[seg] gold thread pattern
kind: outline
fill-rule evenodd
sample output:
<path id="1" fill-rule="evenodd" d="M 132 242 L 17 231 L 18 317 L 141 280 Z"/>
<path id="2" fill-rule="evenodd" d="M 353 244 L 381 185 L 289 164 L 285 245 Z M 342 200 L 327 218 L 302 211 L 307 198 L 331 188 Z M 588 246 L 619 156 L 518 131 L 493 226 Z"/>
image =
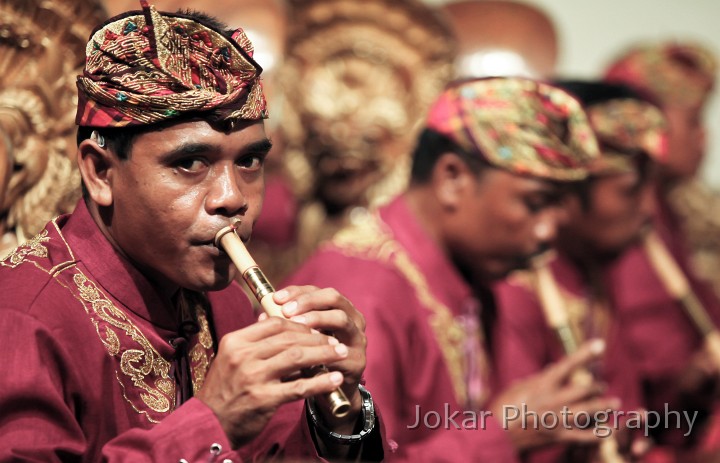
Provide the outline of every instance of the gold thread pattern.
<path id="1" fill-rule="evenodd" d="M 400 243 L 396 241 L 385 227 L 380 218 L 372 214 L 366 214 L 363 219 L 337 233 L 330 243 L 347 255 L 388 263 L 395 267 L 412 286 L 420 303 L 430 313 L 429 322 L 444 358 L 454 389 L 456 398 L 460 404 L 469 404 L 469 394 L 466 382 L 467 374 L 471 367 L 464 353 L 463 346 L 469 336 L 462 325 L 453 315 L 451 310 L 434 296 L 424 275 L 408 255 Z M 489 366 L 488 360 L 483 353 L 478 359 L 479 370 L 485 383 Z M 487 396 L 473 397 L 472 403 L 482 403 Z M 478 328 L 477 338 L 482 345 L 482 330 Z M 485 352 L 481 345 L 481 352 Z"/>
<path id="2" fill-rule="evenodd" d="M 144 335 L 132 322 L 123 311 L 119 309 L 99 290 L 97 286 L 79 270 L 73 277 L 80 297 L 91 305 L 92 310 L 86 309 L 103 344 L 111 355 L 115 356 L 120 355 L 120 369 L 122 373 L 131 379 L 133 385 L 143 391 L 140 396 L 144 404 L 155 412 L 163 414 L 171 410 L 175 406 L 174 391 L 175 387 L 174 382 L 169 378 L 170 364 L 155 349 Z M 113 328 L 120 329 L 135 342 L 139 344 L 140 349 L 127 349 L 121 352 L 119 339 Z M 142 414 L 151 422 L 155 423 L 160 422 L 146 411 L 138 409 L 126 395 L 125 397 L 135 410 Z M 101 324 L 105 324 L 105 337 L 101 333 Z M 147 383 L 152 380 L 152 385 Z"/>
<path id="3" fill-rule="evenodd" d="M 98 337 L 110 356 L 118 359 L 120 364 L 115 375 L 122 389 L 123 397 L 137 413 L 144 415 L 150 423 L 159 423 L 163 417 L 155 414 L 166 414 L 175 408 L 175 381 L 170 378 L 170 362 L 164 359 L 140 330 L 130 319 L 127 314 L 120 309 L 80 270 L 72 263 L 75 258 L 55 219 L 52 224 L 72 260 L 63 262 L 53 267 L 49 273 L 64 287 L 68 289 L 80 301 L 94 326 Z M 190 352 L 191 369 L 194 393 L 201 388 L 210 364 L 214 356 L 213 341 L 205 309 L 202 303 L 195 303 L 196 316 L 200 329 L 197 335 L 197 342 Z M 49 232 L 47 228 L 38 235 L 18 247 L 1 261 L 0 265 L 13 268 L 25 262 L 31 262 L 42 271 L 49 271 L 28 257 L 32 256 L 47 260 L 49 255 L 47 247 L 43 244 L 57 238 L 49 236 Z M 123 348 L 118 329 L 138 344 L 139 348 Z M 132 385 L 141 390 L 140 397 L 145 407 L 128 391 L 128 380 L 123 378 L 130 378 Z M 75 287 L 65 283 L 65 270 L 74 269 L 76 273 L 70 275 Z"/>
<path id="4" fill-rule="evenodd" d="M 7 255 L 0 263 L 1 265 L 14 268 L 25 262 L 28 256 L 33 256 L 42 258 L 46 258 L 48 254 L 47 248 L 42 243 L 48 242 L 50 239 L 48 236 L 48 230 L 43 230 L 42 232 L 16 248 Z"/>
<path id="5" fill-rule="evenodd" d="M 205 310 L 198 304 L 196 310 L 196 314 L 200 330 L 198 334 L 198 342 L 194 345 L 189 354 L 191 367 L 193 388 L 193 393 L 196 394 L 200 389 L 203 386 L 207 371 L 214 356 L 213 346 L 213 342 Z"/>

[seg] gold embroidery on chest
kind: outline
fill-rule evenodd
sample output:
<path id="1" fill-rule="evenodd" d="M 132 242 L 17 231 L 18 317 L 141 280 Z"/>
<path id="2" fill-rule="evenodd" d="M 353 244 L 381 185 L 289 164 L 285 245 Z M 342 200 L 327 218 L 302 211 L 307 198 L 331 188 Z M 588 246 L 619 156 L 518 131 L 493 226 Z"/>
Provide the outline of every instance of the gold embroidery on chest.
<path id="1" fill-rule="evenodd" d="M 214 356 L 213 348 L 213 342 L 206 314 L 204 309 L 198 305 L 196 309 L 196 314 L 200 330 L 198 334 L 198 341 L 189 352 L 190 363 L 191 367 L 193 388 L 193 393 L 196 394 L 204 383 L 207 371 Z"/>
<path id="2" fill-rule="evenodd" d="M 117 308 L 97 287 L 94 283 L 79 271 L 73 277 L 81 298 L 91 304 L 91 310 L 86 309 L 102 342 L 111 356 L 120 355 L 120 369 L 123 374 L 131 379 L 133 385 L 142 390 L 140 396 L 144 404 L 153 411 L 159 413 L 167 413 L 175 406 L 175 383 L 169 378 L 170 363 L 162 357 L 143 334 L 132 322 L 123 311 Z M 137 344 L 139 348 L 122 350 L 119 337 L 113 328 L 121 330 Z M 160 422 L 148 413 L 139 409 L 126 395 L 126 400 L 140 413 L 145 415 L 149 421 L 155 423 Z M 104 323 L 104 333 L 101 327 Z M 123 382 L 118 378 L 123 386 Z"/>
<path id="3" fill-rule="evenodd" d="M 14 268 L 26 261 L 28 256 L 33 256 L 41 258 L 46 258 L 48 254 L 47 248 L 42 243 L 50 241 L 48 234 L 48 230 L 43 230 L 42 232 L 16 248 L 12 251 L 0 261 L 0 265 L 6 266 Z"/>
<path id="4" fill-rule="evenodd" d="M 333 237 L 331 245 L 340 249 L 344 254 L 388 263 L 394 266 L 412 286 L 419 301 L 430 313 L 429 322 L 445 360 L 458 403 L 468 404 L 467 373 L 471 367 L 468 363 L 463 347 L 467 339 L 467 335 L 462 325 L 453 315 L 451 310 L 434 296 L 424 275 L 408 255 L 400 243 L 395 240 L 378 217 L 368 213 L 363 219 L 358 221 L 352 226 L 344 229 Z M 489 367 L 488 360 L 481 354 L 478 359 L 478 367 L 485 380 Z M 480 403 L 487 397 L 477 397 L 472 401 Z M 480 329 L 476 338 L 482 342 Z M 485 352 L 481 345 L 480 351 Z"/>

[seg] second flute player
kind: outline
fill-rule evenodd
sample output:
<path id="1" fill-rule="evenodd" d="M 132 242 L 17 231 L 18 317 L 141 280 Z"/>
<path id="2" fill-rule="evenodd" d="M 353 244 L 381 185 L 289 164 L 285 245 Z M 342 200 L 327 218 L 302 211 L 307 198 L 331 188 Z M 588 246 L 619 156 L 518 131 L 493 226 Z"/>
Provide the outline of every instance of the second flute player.
<path id="1" fill-rule="evenodd" d="M 285 288 L 273 297 L 291 321 L 274 317 L 257 322 L 247 297 L 233 281 L 237 272 L 228 255 L 212 245 L 216 232 L 242 218 L 238 233 L 246 241 L 263 204 L 263 162 L 271 146 L 264 131 L 265 103 L 259 77 L 261 68 L 252 58 L 252 46 L 242 30 L 231 31 L 203 14 L 162 13 L 141 1 L 142 11 L 129 12 L 98 27 L 88 42 L 85 72 L 78 79 L 78 160 L 86 194 L 73 213 L 54 220 L 38 235 L 0 261 L 0 331 L 5 349 L 0 358 L 9 371 L 0 380 L 0 461 L 89 462 L 114 461 L 227 462 L 279 460 L 314 461 L 323 459 L 380 461 L 383 455 L 379 420 L 366 420 L 375 406 L 360 382 L 365 366 L 364 319 L 350 302 L 336 291 L 306 286 Z M 338 419 L 318 405 L 314 416 L 305 409 L 304 399 L 328 393 L 341 387 L 351 403 L 348 415 Z M 331 372 L 308 378 L 295 373 L 322 363 Z"/>

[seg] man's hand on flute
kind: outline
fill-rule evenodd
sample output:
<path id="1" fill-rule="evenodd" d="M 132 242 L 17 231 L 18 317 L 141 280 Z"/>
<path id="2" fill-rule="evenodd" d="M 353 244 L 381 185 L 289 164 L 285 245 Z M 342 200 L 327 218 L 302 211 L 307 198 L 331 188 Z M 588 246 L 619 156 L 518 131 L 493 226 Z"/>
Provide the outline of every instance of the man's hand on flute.
<path id="1" fill-rule="evenodd" d="M 197 398 L 209 406 L 217 416 L 223 428 L 233 444 L 238 446 L 259 434 L 281 404 L 316 396 L 319 410 L 328 429 L 341 434 L 352 434 L 361 412 L 361 398 L 358 387 L 365 365 L 365 324 L 362 316 L 349 301 L 333 289 L 322 289 L 307 287 L 289 287 L 272 295 L 275 302 L 283 306 L 283 312 L 290 320 L 262 315 L 258 323 L 224 336 L 219 345 L 217 355 L 210 368 L 203 386 L 197 394 Z M 339 419 L 326 411 L 321 397 L 339 387 L 343 388 L 352 405 L 349 415 Z M 301 376 L 298 372 L 318 365 L 326 365 L 330 371 L 310 377 Z M 333 332 L 333 337 L 322 332 Z"/>

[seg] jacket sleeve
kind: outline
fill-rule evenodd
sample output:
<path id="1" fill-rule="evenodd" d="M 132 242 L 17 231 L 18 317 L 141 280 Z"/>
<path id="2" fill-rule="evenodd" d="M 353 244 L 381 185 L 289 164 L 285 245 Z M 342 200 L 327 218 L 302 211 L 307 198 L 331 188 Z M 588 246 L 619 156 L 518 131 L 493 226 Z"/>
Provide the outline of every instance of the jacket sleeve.
<path id="1" fill-rule="evenodd" d="M 4 369 L 0 381 L 0 462 L 175 462 L 242 461 L 260 459 L 271 460 L 274 455 L 307 460 L 319 460 L 303 410 L 302 401 L 281 407 L 264 432 L 250 443 L 234 451 L 213 412 L 198 399 L 191 399 L 154 426 L 130 429 L 108 439 L 90 437 L 88 431 L 94 424 L 81 411 L 92 400 L 80 390 L 82 371 L 75 366 L 77 356 L 72 355 L 61 337 L 27 314 L 8 310 L 0 318 L 0 331 L 5 347 L 0 355 Z M 104 403 L 115 410 L 93 418 L 99 422 L 108 418 L 122 422 L 128 411 L 109 398 Z"/>

